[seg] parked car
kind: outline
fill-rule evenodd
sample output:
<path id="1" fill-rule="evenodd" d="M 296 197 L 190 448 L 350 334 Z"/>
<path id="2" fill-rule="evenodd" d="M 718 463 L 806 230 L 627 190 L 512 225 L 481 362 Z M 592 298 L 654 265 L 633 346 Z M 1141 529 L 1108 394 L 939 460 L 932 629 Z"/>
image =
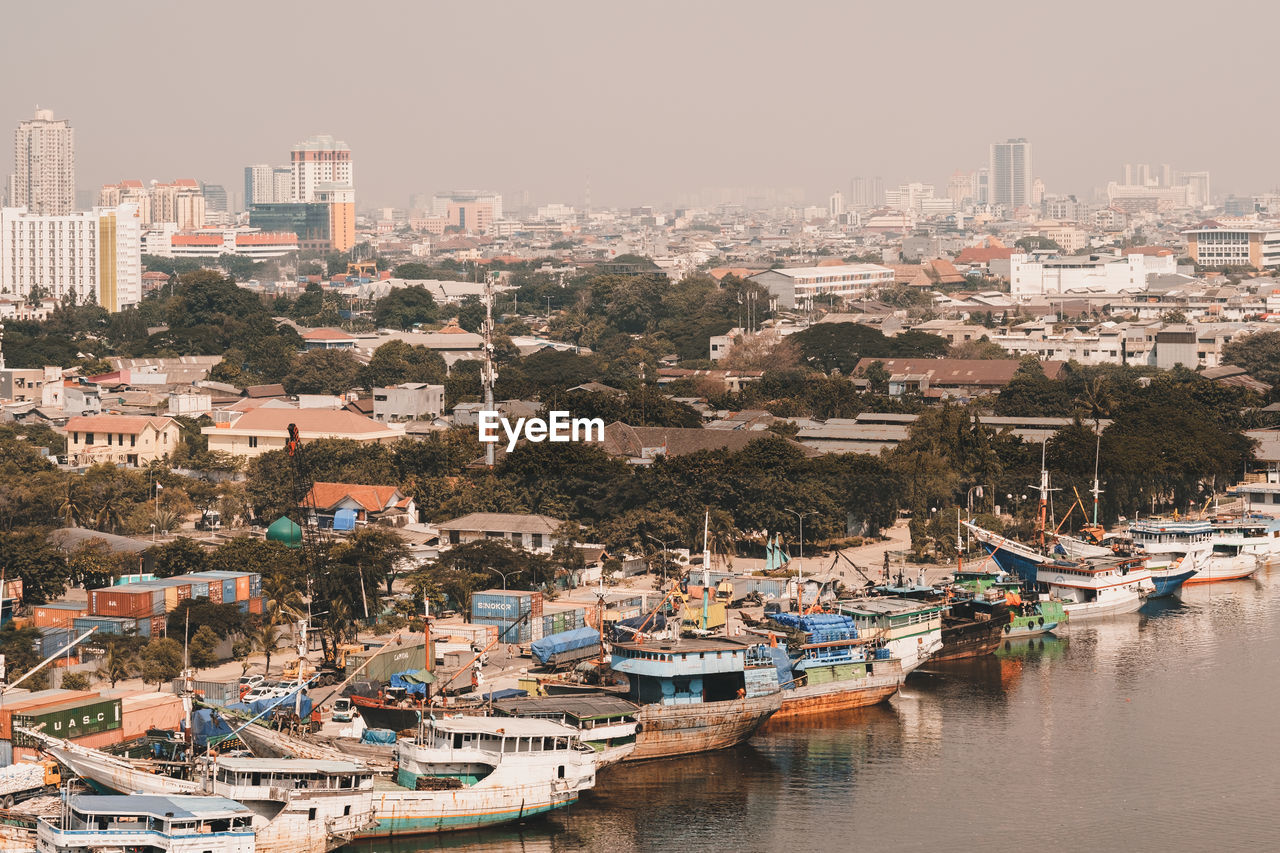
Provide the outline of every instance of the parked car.
<path id="1" fill-rule="evenodd" d="M 241 691 L 250 690 L 259 686 L 264 682 L 264 676 L 259 674 L 242 675 L 239 680 L 239 686 Z"/>

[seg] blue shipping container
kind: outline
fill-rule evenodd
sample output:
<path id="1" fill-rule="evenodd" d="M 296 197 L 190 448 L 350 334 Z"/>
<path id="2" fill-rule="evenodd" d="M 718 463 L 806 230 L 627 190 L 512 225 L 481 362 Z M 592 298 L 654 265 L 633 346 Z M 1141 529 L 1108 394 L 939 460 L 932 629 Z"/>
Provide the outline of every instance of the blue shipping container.
<path id="1" fill-rule="evenodd" d="M 502 593 L 482 592 L 473 594 L 472 599 L 471 612 L 473 619 L 502 619 L 513 620 L 530 611 L 532 607 L 532 595 L 528 593 Z"/>
<path id="2" fill-rule="evenodd" d="M 234 578 L 229 578 L 222 581 L 222 599 L 223 603 L 230 603 L 236 601 L 236 582 Z"/>
<path id="3" fill-rule="evenodd" d="M 492 625 L 498 628 L 498 643 L 528 643 L 531 639 L 532 633 L 529 620 L 516 624 L 512 621 L 488 618 L 479 618 L 471 620 L 473 624 Z"/>
<path id="4" fill-rule="evenodd" d="M 109 634 L 118 635 L 128 633 L 133 633 L 137 631 L 137 619 L 114 617 L 81 617 L 73 620 L 73 628 L 77 636 L 96 627 L 96 634 Z"/>

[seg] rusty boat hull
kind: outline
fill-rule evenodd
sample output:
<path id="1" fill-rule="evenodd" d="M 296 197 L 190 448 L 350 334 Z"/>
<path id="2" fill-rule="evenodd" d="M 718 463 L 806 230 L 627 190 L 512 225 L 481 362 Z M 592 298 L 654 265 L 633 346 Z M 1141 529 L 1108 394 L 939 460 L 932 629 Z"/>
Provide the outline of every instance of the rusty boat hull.
<path id="1" fill-rule="evenodd" d="M 856 679 L 801 686 L 784 692 L 781 708 L 770 718 L 769 723 L 866 707 L 885 701 L 896 694 L 906 677 L 899 666 L 896 672 L 870 675 Z"/>
<path id="2" fill-rule="evenodd" d="M 651 704 L 641 706 L 635 717 L 640 725 L 635 748 L 624 760 L 629 762 L 664 758 L 722 749 L 735 745 L 747 739 L 782 706 L 782 696 L 779 691 L 761 696 L 702 703 L 673 705 Z"/>

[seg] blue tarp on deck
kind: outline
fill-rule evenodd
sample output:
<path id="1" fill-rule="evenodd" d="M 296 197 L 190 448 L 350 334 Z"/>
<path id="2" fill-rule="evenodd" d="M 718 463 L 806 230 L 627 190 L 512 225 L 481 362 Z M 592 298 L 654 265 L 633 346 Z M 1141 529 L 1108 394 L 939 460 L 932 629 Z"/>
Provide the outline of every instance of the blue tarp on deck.
<path id="1" fill-rule="evenodd" d="M 532 655 L 543 664 L 551 663 L 557 656 L 600 644 L 600 633 L 594 628 L 584 627 L 554 634 L 532 641 L 530 648 Z"/>
<path id="2" fill-rule="evenodd" d="M 192 718 L 192 731 L 195 744 L 198 748 L 204 748 L 209 738 L 229 735 L 244 722 L 211 709 L 201 709 L 194 712 Z M 284 699 L 267 699 L 257 700 L 251 703 L 236 703 L 228 705 L 226 709 L 250 717 L 255 717 L 274 705 L 276 710 L 292 712 L 296 706 L 296 700 L 293 693 Z M 304 694 L 301 698 L 301 720 L 309 720 L 312 709 L 312 700 Z M 269 720 L 271 713 L 269 712 L 258 720 L 263 723 Z"/>

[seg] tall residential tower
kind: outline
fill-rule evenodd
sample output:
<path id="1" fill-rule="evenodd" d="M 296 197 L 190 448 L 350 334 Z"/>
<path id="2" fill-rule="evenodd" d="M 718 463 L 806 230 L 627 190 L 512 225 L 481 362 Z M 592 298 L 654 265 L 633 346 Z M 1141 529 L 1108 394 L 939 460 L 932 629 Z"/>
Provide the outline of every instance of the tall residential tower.
<path id="1" fill-rule="evenodd" d="M 34 118 L 20 121 L 15 135 L 14 158 L 14 171 L 10 178 L 10 206 L 26 208 L 31 214 L 62 216 L 72 214 L 75 204 L 74 135 L 69 120 L 55 120 L 52 110 L 37 110 Z"/>
<path id="2" fill-rule="evenodd" d="M 1016 138 L 990 145 L 988 203 L 1015 207 L 1031 204 L 1033 180 L 1031 144 L 1025 138 Z"/>

